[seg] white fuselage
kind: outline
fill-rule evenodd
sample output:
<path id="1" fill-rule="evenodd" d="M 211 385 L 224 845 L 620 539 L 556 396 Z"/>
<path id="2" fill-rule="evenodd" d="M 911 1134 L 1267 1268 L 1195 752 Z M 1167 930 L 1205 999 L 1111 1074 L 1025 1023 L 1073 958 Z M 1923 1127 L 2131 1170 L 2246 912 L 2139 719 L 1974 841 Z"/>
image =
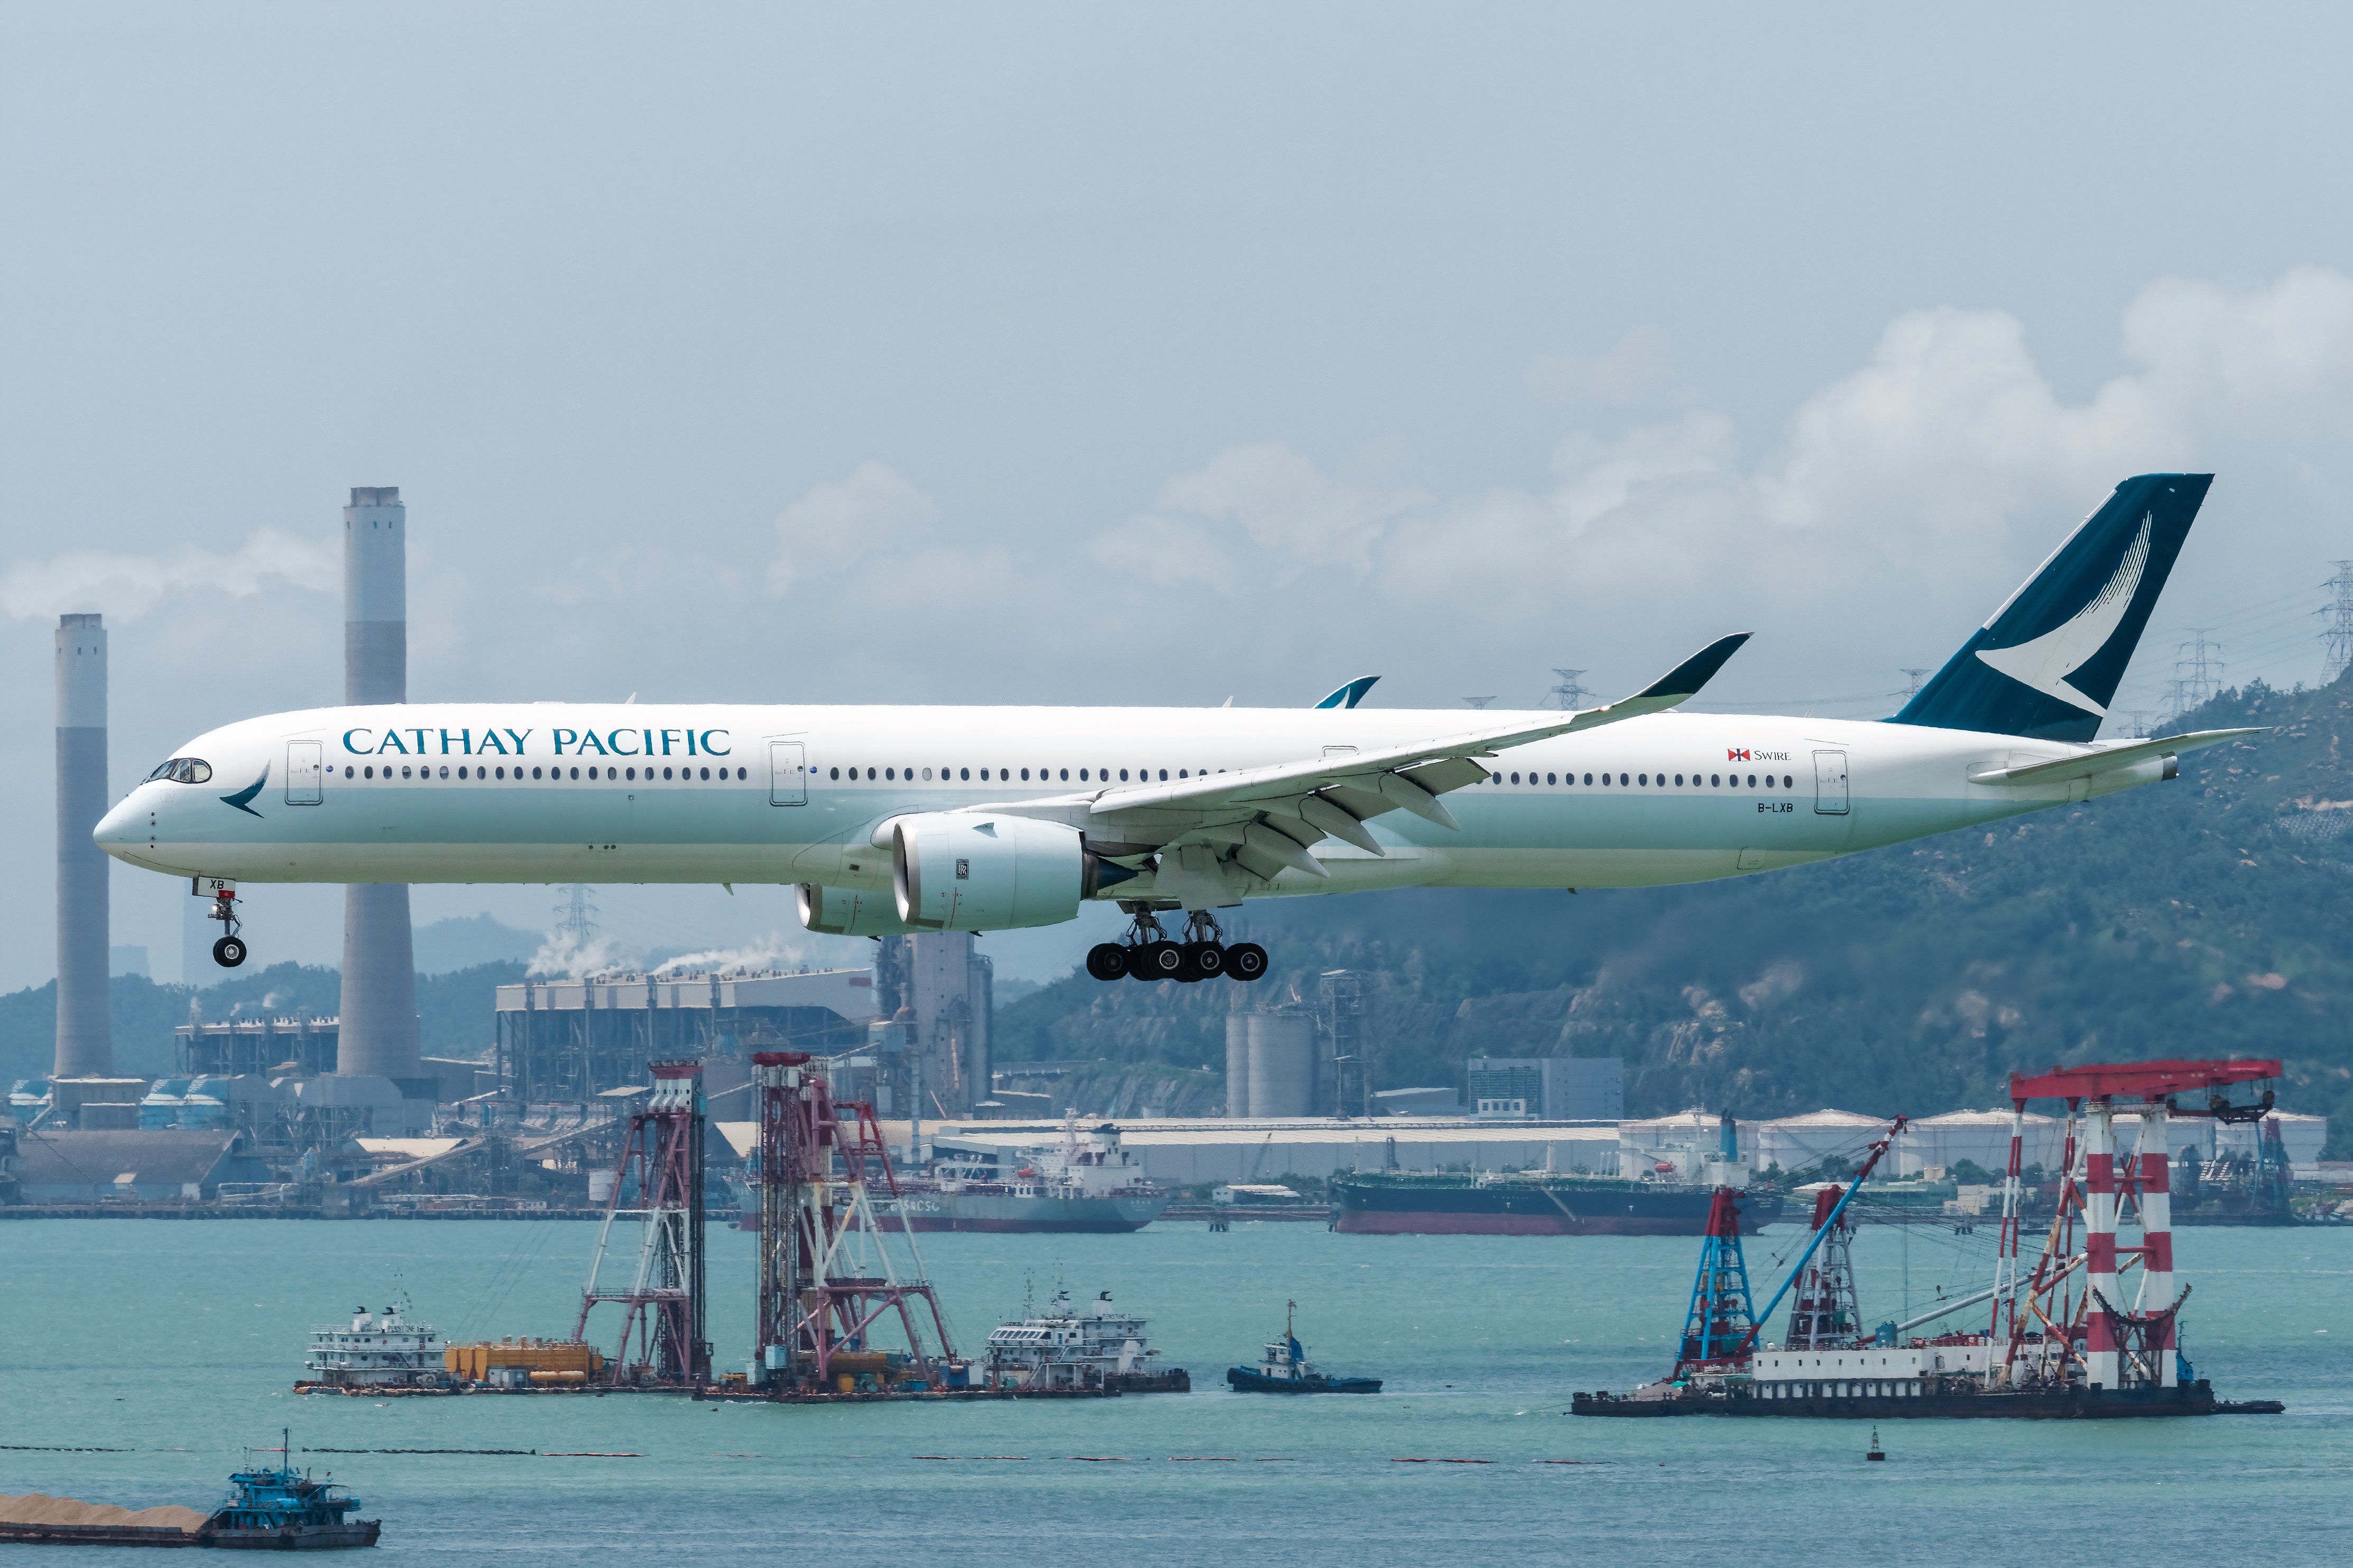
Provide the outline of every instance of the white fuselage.
<path id="1" fill-rule="evenodd" d="M 179 752 L 209 766 L 205 783 L 145 782 L 108 814 L 96 836 L 111 855 L 161 872 L 259 882 L 775 882 L 888 889 L 892 855 L 875 847 L 877 826 L 895 816 L 1115 790 L 1134 782 L 1266 766 L 1461 731 L 1462 711 L 540 704 L 328 708 L 252 719 L 200 735 Z M 1971 773 L 2083 753 L 2079 745 L 1888 723 L 1669 711 L 1515 748 L 1493 758 L 1491 780 L 1445 795 L 1460 831 L 1396 810 L 1368 823 L 1385 855 L 1328 838 L 1312 851 L 1330 877 L 1284 869 L 1273 892 L 1324 892 L 1411 886 L 1593 888 L 1691 882 L 1788 866 L 1969 826 L 2158 779 L 2154 763 L 2072 783 L 1978 785 Z M 1149 897 L 1149 871 L 1102 896 Z"/>

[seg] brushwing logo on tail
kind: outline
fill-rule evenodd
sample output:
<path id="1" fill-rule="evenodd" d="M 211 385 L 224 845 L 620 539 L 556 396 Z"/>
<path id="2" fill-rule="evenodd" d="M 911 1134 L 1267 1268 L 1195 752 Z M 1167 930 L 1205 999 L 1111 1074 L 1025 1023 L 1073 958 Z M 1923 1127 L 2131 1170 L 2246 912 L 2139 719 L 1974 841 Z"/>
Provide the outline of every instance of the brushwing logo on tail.
<path id="1" fill-rule="evenodd" d="M 2066 679 L 2106 646 L 2123 623 L 2148 564 L 2152 542 L 2153 514 L 2145 514 L 2141 526 L 2108 582 L 2093 600 L 2061 626 L 2010 647 L 1978 649 L 1976 656 L 1989 667 L 2028 687 L 2105 719 L 2107 709 L 2068 684 Z"/>

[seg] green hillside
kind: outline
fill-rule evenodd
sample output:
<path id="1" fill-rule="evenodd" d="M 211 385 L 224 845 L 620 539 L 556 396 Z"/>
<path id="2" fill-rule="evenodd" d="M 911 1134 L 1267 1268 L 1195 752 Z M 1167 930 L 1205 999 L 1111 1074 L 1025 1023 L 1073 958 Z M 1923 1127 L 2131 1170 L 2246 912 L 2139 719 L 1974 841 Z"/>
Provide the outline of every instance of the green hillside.
<path id="1" fill-rule="evenodd" d="M 1700 887 L 1597 892 L 1418 891 L 1254 903 L 1245 923 L 1274 955 L 1274 975 L 1260 990 L 1312 989 L 1317 973 L 1343 966 L 1365 973 L 1379 1087 L 1458 1083 L 1468 1055 L 1617 1055 L 1627 1058 L 1629 1112 L 1653 1115 L 1697 1103 L 1765 1116 L 1831 1105 L 1877 1114 L 1998 1104 L 2008 1069 L 2080 1060 L 2200 1055 L 2277 1055 L 2288 1062 L 2287 1104 L 2332 1115 L 2331 1157 L 2353 1152 L 2353 769 L 2343 744 L 2353 721 L 2353 679 L 2319 691 L 2231 691 L 2189 719 L 2195 728 L 2271 724 L 2270 735 L 2185 758 L 2179 781 L 1825 865 Z M 1234 985 L 1103 985 L 1078 974 L 999 1010 L 997 1058 L 1107 1058 L 1222 1068 L 1224 1017 Z"/>

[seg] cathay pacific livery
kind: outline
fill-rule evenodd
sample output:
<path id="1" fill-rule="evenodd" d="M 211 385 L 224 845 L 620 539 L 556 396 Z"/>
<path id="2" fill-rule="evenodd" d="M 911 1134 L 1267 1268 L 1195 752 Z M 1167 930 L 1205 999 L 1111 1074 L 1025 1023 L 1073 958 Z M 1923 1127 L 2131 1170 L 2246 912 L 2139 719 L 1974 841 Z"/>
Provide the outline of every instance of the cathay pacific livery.
<path id="1" fill-rule="evenodd" d="M 1726 636 L 1623 700 L 1577 712 L 1410 711 L 1355 707 L 1366 679 L 1310 710 L 524 704 L 416 704 L 310 710 L 248 720 L 197 736 L 116 806 L 95 830 L 99 844 L 122 861 L 189 879 L 225 925 L 216 959 L 239 964 L 238 885 L 280 882 L 767 882 L 795 884 L 807 929 L 835 935 L 993 931 L 1066 922 L 1090 900 L 1113 901 L 1131 918 L 1125 940 L 1095 946 L 1086 966 L 1098 979 L 1258 979 L 1268 957 L 1254 942 L 1225 944 L 1217 914 L 1255 897 L 1413 887 L 1608 888 L 1690 882 L 1796 866 L 2174 778 L 2179 753 L 2256 732 L 2237 729 L 2099 744 L 2093 740 L 2212 478 L 2163 473 L 2125 480 L 1890 721 L 1676 712 L 1746 639 Z"/>

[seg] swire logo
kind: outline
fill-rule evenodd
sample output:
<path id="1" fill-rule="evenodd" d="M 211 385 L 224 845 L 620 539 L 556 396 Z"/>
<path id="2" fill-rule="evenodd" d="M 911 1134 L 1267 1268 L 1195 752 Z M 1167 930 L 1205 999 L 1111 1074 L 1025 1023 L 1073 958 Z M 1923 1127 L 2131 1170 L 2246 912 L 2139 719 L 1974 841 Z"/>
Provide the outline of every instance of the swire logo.
<path id="1" fill-rule="evenodd" d="M 1727 748 L 1727 761 L 1748 761 L 1752 760 L 1750 749 L 1741 748 Z"/>

